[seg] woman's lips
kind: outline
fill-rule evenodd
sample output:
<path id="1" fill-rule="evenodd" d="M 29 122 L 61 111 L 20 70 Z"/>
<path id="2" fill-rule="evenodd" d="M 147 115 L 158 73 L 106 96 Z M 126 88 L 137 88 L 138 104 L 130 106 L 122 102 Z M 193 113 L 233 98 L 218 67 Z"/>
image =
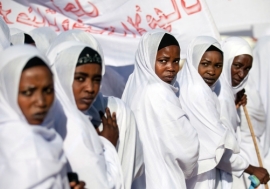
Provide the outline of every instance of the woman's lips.
<path id="1" fill-rule="evenodd" d="M 85 104 L 89 105 L 93 102 L 94 98 L 90 98 L 86 97 L 87 98 L 81 98 L 81 101 Z"/>
<path id="2" fill-rule="evenodd" d="M 242 80 L 235 79 L 233 78 L 234 83 L 238 85 L 239 84 L 240 84 Z"/>
<path id="3" fill-rule="evenodd" d="M 175 77 L 176 76 L 164 76 L 165 81 L 167 81 L 171 82 Z"/>
<path id="4" fill-rule="evenodd" d="M 43 111 L 45 112 L 39 112 L 35 114 L 33 114 L 33 118 L 36 120 L 44 120 L 47 114 L 47 111 Z"/>
<path id="5" fill-rule="evenodd" d="M 216 80 L 212 78 L 203 78 L 204 81 L 208 84 L 214 84 Z"/>

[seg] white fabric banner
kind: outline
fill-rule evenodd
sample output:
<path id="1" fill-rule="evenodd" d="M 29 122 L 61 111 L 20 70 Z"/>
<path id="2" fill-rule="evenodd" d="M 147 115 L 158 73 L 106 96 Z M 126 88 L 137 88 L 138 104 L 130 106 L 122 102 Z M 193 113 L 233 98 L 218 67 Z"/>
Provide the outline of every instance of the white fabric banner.
<path id="1" fill-rule="evenodd" d="M 262 24 L 270 24 L 270 0 L 219 0 L 217 3 L 217 0 L 205 0 L 209 6 L 210 11 L 212 14 L 217 27 L 220 32 L 231 32 L 247 30 L 252 30 L 253 25 Z"/>
<path id="2" fill-rule="evenodd" d="M 31 30 L 38 27 L 48 26 L 54 28 L 57 32 L 73 29 L 79 29 L 87 31 L 93 34 L 100 42 L 104 52 L 106 65 L 119 66 L 133 65 L 135 52 L 141 35 L 147 31 L 157 28 L 162 28 L 170 32 L 176 36 L 181 46 L 181 58 L 184 58 L 187 47 L 190 41 L 197 35 L 209 35 L 215 38 L 219 39 L 219 35 L 208 8 L 204 0 L 164 0 L 160 1 L 152 0 L 116 0 L 118 1 L 105 0 L 16 0 L 16 2 L 8 0 L 0 0 L 0 15 L 2 15 L 9 27 L 15 27 L 27 31 Z"/>

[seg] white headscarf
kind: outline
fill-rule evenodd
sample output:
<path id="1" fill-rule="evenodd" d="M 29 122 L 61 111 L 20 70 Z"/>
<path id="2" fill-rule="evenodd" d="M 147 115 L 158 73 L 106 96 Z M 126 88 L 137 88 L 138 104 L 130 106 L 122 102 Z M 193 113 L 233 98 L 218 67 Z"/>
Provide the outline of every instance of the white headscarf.
<path id="1" fill-rule="evenodd" d="M 253 51 L 254 58 L 253 61 L 253 66 L 250 72 L 250 76 L 254 83 L 252 90 L 256 89 L 259 92 L 262 102 L 266 116 L 266 129 L 264 137 L 264 142 L 263 146 L 264 150 L 264 153 L 265 157 L 268 153 L 269 155 L 270 143 L 270 99 L 269 101 L 270 87 L 269 85 L 270 77 L 270 36 L 266 36 L 259 39 Z"/>
<path id="2" fill-rule="evenodd" d="M 124 78 L 120 75 L 114 70 L 112 68 L 108 67 L 105 73 L 105 67 L 104 69 L 102 81 L 101 90 L 102 94 L 106 95 L 107 96 L 113 96 L 121 98 L 125 85 L 125 83 Z M 101 47 L 97 40 L 88 32 L 87 32 L 80 30 L 67 30 L 69 31 L 62 32 L 53 42 L 51 46 L 51 48 L 53 48 L 59 44 L 66 41 L 79 41 L 87 44 L 97 51 L 103 56 L 102 48 Z"/>
<path id="3" fill-rule="evenodd" d="M 56 32 L 51 28 L 49 27 L 39 27 L 41 28 L 37 28 L 29 32 L 29 33 L 35 42 L 36 47 L 44 54 L 46 54 L 46 52 L 52 42 L 57 36 Z"/>
<path id="4" fill-rule="evenodd" d="M 197 164 L 199 145 L 197 135 L 195 129 L 191 126 L 185 113 L 181 108 L 180 102 L 175 93 L 177 89 L 161 80 L 156 74 L 154 70 L 159 43 L 167 32 L 163 30 L 154 30 L 144 34 L 140 41 L 135 60 L 135 67 L 134 71 L 129 78 L 122 98 L 129 106 L 134 113 L 142 143 L 144 156 L 146 183 L 147 188 L 186 188 L 185 179 L 191 177 Z"/>
<path id="5" fill-rule="evenodd" d="M 15 28 L 10 28 L 10 33 L 12 46 L 13 45 L 25 44 L 24 43 L 25 38 L 24 34 L 25 32 L 19 29 Z"/>
<path id="6" fill-rule="evenodd" d="M 6 48 L 10 46 L 10 32 L 9 28 L 1 16 L 0 21 L 0 51 L 2 51 Z"/>
<path id="7" fill-rule="evenodd" d="M 200 174 L 214 169 L 219 162 L 226 148 L 238 153 L 239 151 L 238 145 L 234 135 L 227 129 L 223 125 L 220 119 L 219 108 L 219 102 L 216 95 L 208 85 L 203 80 L 198 71 L 198 66 L 203 55 L 211 45 L 221 50 L 220 44 L 214 38 L 206 36 L 201 36 L 194 39 L 189 46 L 187 53 L 187 60 L 183 67 L 183 69 L 179 72 L 177 80 L 180 86 L 180 93 L 179 98 L 183 109 L 189 116 L 191 124 L 195 127 L 199 137 L 200 145 L 200 150 L 198 163 L 199 165 L 198 174 Z M 211 87 L 214 88 L 215 84 Z"/>
<path id="8" fill-rule="evenodd" d="M 20 108 L 17 101 L 18 95 L 19 84 L 22 71 L 27 62 L 33 57 L 37 57 L 41 59 L 46 63 L 47 61 L 35 48 L 27 45 L 23 45 L 21 46 L 14 46 L 7 49 L 0 54 L 1 63 L 0 76 L 0 141 L 0 175 L 2 179 L 0 183 L 0 188 L 69 188 L 69 185 L 67 181 L 66 160 L 62 148 L 62 139 L 55 131 L 53 127 L 53 121 L 55 112 L 54 103 L 42 125 L 29 125 Z"/>
<path id="9" fill-rule="evenodd" d="M 249 45 L 246 41 L 241 38 L 235 37 L 230 37 L 223 41 L 222 45 L 222 49 L 224 53 L 223 56 L 224 56 L 223 71 L 220 78 L 220 86 L 216 87 L 215 91 L 217 95 L 220 102 L 221 110 L 221 120 L 226 126 L 230 125 L 230 129 L 235 132 L 240 123 L 240 119 L 237 112 L 235 105 L 235 98 L 236 94 L 244 88 L 248 78 L 248 74 L 244 79 L 238 86 L 234 87 L 232 86 L 231 77 L 231 69 L 232 63 L 235 57 L 243 54 L 252 55 L 251 49 Z"/>
<path id="10" fill-rule="evenodd" d="M 67 118 L 67 123 L 62 129 L 66 128 L 66 136 L 64 136 L 64 150 L 72 170 L 78 173 L 81 180 L 85 181 L 88 187 L 99 188 L 123 188 L 123 183 L 120 162 L 115 149 L 113 145 L 103 137 L 98 137 L 93 125 L 91 123 L 89 117 L 83 114 L 77 107 L 72 89 L 72 85 L 74 78 L 74 74 L 78 58 L 81 52 L 88 45 L 78 42 L 69 42 L 71 41 L 57 45 L 48 55 L 51 62 L 52 69 L 56 73 L 55 77 L 56 87 L 56 94 L 62 106 Z"/>

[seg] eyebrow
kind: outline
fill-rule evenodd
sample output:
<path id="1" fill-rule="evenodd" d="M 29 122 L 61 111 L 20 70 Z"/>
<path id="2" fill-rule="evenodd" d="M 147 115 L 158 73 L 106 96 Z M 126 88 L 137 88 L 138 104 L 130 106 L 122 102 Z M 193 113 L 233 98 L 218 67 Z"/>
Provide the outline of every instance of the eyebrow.
<path id="1" fill-rule="evenodd" d="M 81 75 L 87 77 L 89 75 L 87 73 L 81 72 L 75 72 L 75 75 Z"/>

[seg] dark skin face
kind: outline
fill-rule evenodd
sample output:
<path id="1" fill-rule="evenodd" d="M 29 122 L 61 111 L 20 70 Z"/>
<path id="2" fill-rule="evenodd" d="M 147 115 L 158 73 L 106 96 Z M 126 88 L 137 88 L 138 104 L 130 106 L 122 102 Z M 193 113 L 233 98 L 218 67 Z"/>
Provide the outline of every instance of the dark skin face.
<path id="1" fill-rule="evenodd" d="M 76 103 L 79 110 L 84 111 L 88 109 L 90 109 L 89 108 L 93 102 L 99 91 L 102 78 L 101 73 L 102 70 L 101 65 L 93 63 L 89 64 L 84 64 L 76 67 L 74 75 L 73 88 L 73 92 Z"/>
<path id="2" fill-rule="evenodd" d="M 180 47 L 175 45 L 171 45 L 163 48 L 158 51 L 157 53 L 155 65 L 155 72 L 160 79 L 169 84 L 172 82 L 179 70 L 180 52 Z"/>
<path id="3" fill-rule="evenodd" d="M 223 57 L 221 53 L 217 51 L 206 51 L 203 55 L 201 59 L 198 67 L 198 71 L 201 76 L 207 85 L 211 87 L 218 79 L 220 76 L 222 72 L 223 62 Z"/>
<path id="4" fill-rule="evenodd" d="M 53 103 L 54 99 L 54 92 L 53 77 L 51 71 L 45 66 L 37 66 L 35 67 L 29 68 L 23 71 L 21 75 L 19 86 L 18 101 L 19 106 L 21 110 L 29 124 L 34 125 L 40 125 L 44 120 L 49 110 Z"/>
<path id="5" fill-rule="evenodd" d="M 247 75 L 249 72 L 252 66 L 252 62 L 253 60 L 252 56 L 248 55 L 239 55 L 234 58 L 231 68 L 231 78 L 232 86 L 234 87 L 239 85 Z"/>

